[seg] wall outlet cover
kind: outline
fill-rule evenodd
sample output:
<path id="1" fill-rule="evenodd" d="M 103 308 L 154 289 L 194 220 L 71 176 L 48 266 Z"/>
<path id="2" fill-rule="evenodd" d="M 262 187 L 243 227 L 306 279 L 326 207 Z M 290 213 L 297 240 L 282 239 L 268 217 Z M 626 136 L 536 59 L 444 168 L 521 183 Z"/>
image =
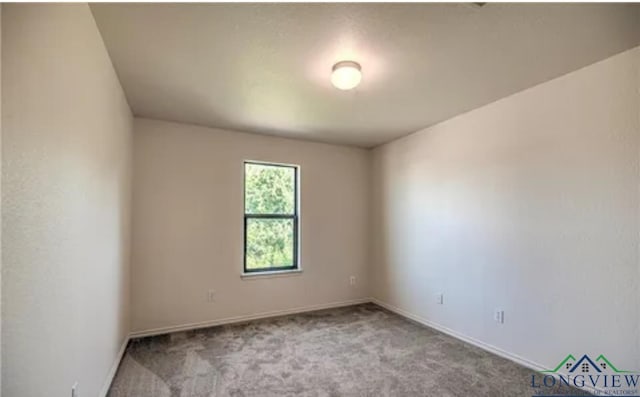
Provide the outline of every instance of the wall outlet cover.
<path id="1" fill-rule="evenodd" d="M 504 310 L 500 309 L 496 309 L 494 312 L 494 320 L 498 323 L 503 324 L 504 322 Z"/>

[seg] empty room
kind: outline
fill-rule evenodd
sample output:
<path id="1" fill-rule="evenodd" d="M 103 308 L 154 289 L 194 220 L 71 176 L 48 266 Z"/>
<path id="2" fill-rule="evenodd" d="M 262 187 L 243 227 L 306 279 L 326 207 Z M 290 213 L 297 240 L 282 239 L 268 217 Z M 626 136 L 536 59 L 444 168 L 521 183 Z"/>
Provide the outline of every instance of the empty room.
<path id="1" fill-rule="evenodd" d="M 274 3 L 0 3 L 1 262 L 0 393 L 3 397 L 340 397 L 640 396 L 640 3 Z"/>

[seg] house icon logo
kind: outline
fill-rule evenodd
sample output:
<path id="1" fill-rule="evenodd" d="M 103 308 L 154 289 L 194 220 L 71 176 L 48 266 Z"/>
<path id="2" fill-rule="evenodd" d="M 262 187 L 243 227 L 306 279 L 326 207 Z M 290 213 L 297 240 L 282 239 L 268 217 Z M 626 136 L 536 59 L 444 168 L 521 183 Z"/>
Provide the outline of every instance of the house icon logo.
<path id="1" fill-rule="evenodd" d="M 577 360 L 572 354 L 568 354 L 553 370 L 542 371 L 542 373 L 555 373 L 562 372 L 576 374 L 576 373 L 587 374 L 593 374 L 606 372 L 623 373 L 629 373 L 632 371 L 626 371 L 617 369 L 603 354 L 599 355 L 595 360 L 592 359 L 586 354 Z"/>

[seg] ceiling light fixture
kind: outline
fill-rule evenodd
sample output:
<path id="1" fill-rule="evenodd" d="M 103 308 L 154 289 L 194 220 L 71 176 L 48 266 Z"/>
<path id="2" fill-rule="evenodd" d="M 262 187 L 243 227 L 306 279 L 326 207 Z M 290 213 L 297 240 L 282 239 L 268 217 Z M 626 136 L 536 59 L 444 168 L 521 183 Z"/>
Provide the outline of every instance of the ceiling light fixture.
<path id="1" fill-rule="evenodd" d="M 361 67 L 357 62 L 351 61 L 342 61 L 335 64 L 332 69 L 331 83 L 337 88 L 341 90 L 349 90 L 355 88 L 360 83 L 362 78 Z"/>

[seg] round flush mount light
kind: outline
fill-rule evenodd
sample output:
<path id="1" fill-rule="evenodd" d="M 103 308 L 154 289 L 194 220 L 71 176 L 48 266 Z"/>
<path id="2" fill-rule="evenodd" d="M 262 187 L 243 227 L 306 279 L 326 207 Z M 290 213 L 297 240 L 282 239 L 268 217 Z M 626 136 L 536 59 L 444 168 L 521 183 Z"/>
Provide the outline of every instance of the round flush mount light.
<path id="1" fill-rule="evenodd" d="M 337 88 L 343 90 L 349 90 L 355 88 L 360 83 L 362 78 L 361 67 L 357 62 L 351 61 L 342 61 L 335 64 L 332 69 L 331 83 Z"/>

